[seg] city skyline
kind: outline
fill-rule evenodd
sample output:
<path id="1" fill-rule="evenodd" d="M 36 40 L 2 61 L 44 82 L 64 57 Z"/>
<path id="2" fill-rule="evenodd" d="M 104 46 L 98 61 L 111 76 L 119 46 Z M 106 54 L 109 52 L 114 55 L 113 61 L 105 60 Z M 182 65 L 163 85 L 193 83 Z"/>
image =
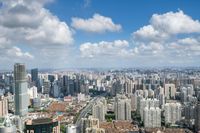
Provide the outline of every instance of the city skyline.
<path id="1" fill-rule="evenodd" d="M 27 73 L 25 64 L 17 63 L 14 66 L 14 71 L 4 72 L 0 72 L 0 111 L 1 120 L 0 132 L 5 133 L 29 132 L 38 133 L 46 132 L 65 133 L 104 133 L 123 132 L 121 133 L 132 132 L 141 133 L 141 131 L 146 133 L 163 132 L 192 133 L 200 131 L 199 103 L 200 99 L 200 72 L 199 67 L 195 69 L 191 68 L 176 69 L 172 68 L 162 69 L 126 69 L 94 71 L 87 69 L 80 71 L 73 70 L 69 71 L 64 70 L 60 71 L 50 71 L 42 72 L 35 68 Z"/>
<path id="2" fill-rule="evenodd" d="M 8 1 L 0 0 L 0 50 L 1 62 L 0 69 L 12 69 L 14 63 L 19 62 L 26 63 L 27 68 L 81 68 L 113 68 L 150 67 L 154 67 L 173 66 L 178 67 L 199 66 L 200 62 L 199 58 L 200 56 L 200 19 L 198 6 L 200 3 L 199 1 L 183 1 L 179 0 L 175 1 L 148 1 L 143 0 L 131 1 L 130 0 L 124 1 L 121 0 L 117 1 L 112 0 L 108 1 L 104 0 L 99 1 L 95 0 L 80 0 L 76 1 L 72 0 L 67 1 L 61 0 L 46 0 L 42 1 L 38 0 L 34 1 L 28 0 L 10 0 Z"/>

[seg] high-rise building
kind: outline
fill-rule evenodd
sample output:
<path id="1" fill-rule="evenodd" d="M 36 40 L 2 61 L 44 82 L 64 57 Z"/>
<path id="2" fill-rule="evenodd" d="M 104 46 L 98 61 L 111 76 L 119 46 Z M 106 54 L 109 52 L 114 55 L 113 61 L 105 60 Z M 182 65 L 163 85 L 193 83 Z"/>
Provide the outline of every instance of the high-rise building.
<path id="1" fill-rule="evenodd" d="M 35 86 L 39 87 L 37 86 L 38 80 L 38 69 L 36 67 L 35 69 L 31 69 L 31 79 L 33 83 L 34 81 L 35 85 Z"/>
<path id="2" fill-rule="evenodd" d="M 149 91 L 146 89 L 144 89 L 143 92 L 143 96 L 144 98 L 148 98 L 149 94 Z"/>
<path id="3" fill-rule="evenodd" d="M 55 75 L 48 75 L 48 79 L 51 83 L 54 82 L 55 78 Z"/>
<path id="4" fill-rule="evenodd" d="M 165 84 L 164 89 L 165 97 L 168 99 L 175 99 L 176 90 L 175 85 L 176 84 Z"/>
<path id="5" fill-rule="evenodd" d="M 139 95 L 137 97 L 137 108 L 136 109 L 137 113 L 140 113 L 141 101 L 143 98 L 143 96 Z"/>
<path id="6" fill-rule="evenodd" d="M 53 83 L 52 92 L 52 96 L 56 98 L 59 97 L 60 93 L 60 87 L 58 83 L 59 82 L 54 81 Z"/>
<path id="7" fill-rule="evenodd" d="M 132 94 L 132 89 L 134 88 L 134 84 L 133 84 L 132 80 L 127 79 L 124 84 L 124 93 L 128 95 Z"/>
<path id="8" fill-rule="evenodd" d="M 163 94 L 164 96 L 164 88 L 160 86 L 156 88 L 155 91 L 155 95 L 157 96 Z"/>
<path id="9" fill-rule="evenodd" d="M 194 93 L 194 89 L 192 84 L 188 84 L 186 85 L 185 85 L 181 87 L 181 91 L 186 91 L 187 95 L 188 95 L 192 96 Z"/>
<path id="10" fill-rule="evenodd" d="M 6 97 L 2 96 L 0 96 L 0 117 L 3 117 L 7 115 L 8 113 L 8 101 Z"/>
<path id="11" fill-rule="evenodd" d="M 190 99 L 193 98 L 194 91 L 193 86 L 194 85 L 185 85 L 183 86 L 182 86 L 180 90 L 181 90 L 180 94 L 181 102 L 184 103 L 190 102 Z"/>
<path id="12" fill-rule="evenodd" d="M 112 96 L 116 96 L 118 94 L 122 94 L 123 92 L 123 86 L 120 80 L 114 80 L 114 83 L 113 81 L 111 92 Z"/>
<path id="13" fill-rule="evenodd" d="M 28 88 L 27 84 L 26 71 L 25 64 L 17 63 L 14 66 L 14 73 L 15 89 L 14 93 L 15 95 L 15 114 L 18 115 L 23 116 L 27 114 L 28 110 L 28 106 L 29 102 L 28 97 L 28 91 L 27 93 Z"/>
<path id="14" fill-rule="evenodd" d="M 105 112 L 106 114 L 107 112 L 107 101 L 105 97 L 102 97 L 100 100 L 100 102 L 102 102 L 104 106 Z"/>
<path id="15" fill-rule="evenodd" d="M 131 109 L 134 111 L 138 110 L 137 109 L 137 97 L 136 93 L 135 93 L 131 95 Z"/>
<path id="16" fill-rule="evenodd" d="M 30 97 L 32 99 L 37 98 L 38 93 L 37 92 L 37 87 L 34 86 L 28 89 L 29 98 Z"/>
<path id="17" fill-rule="evenodd" d="M 80 128 L 81 132 L 82 133 L 87 133 L 87 130 L 85 129 L 90 128 L 99 128 L 99 120 L 95 118 L 94 118 L 91 116 L 88 117 L 90 118 L 82 118 L 81 121 L 81 127 L 80 125 L 81 129 Z"/>
<path id="18" fill-rule="evenodd" d="M 147 128 L 152 128 L 161 127 L 161 109 L 157 107 L 156 108 L 154 107 L 149 107 L 151 108 L 145 107 L 144 110 L 144 127 Z"/>
<path id="19" fill-rule="evenodd" d="M 99 101 L 100 102 L 97 102 L 94 106 L 93 104 L 92 114 L 94 118 L 98 118 L 99 120 L 99 121 L 103 122 L 101 121 L 105 121 L 105 115 L 106 111 L 105 113 L 105 107 L 103 103 Z"/>
<path id="20" fill-rule="evenodd" d="M 75 83 L 73 79 L 70 79 L 68 83 L 68 87 L 69 91 L 68 89 L 68 94 L 73 95 L 75 94 Z"/>
<path id="21" fill-rule="evenodd" d="M 62 87 L 63 87 L 62 91 L 64 94 L 65 95 L 69 93 L 69 77 L 66 75 L 64 75 L 62 81 L 63 79 L 62 84 L 63 82 Z"/>
<path id="22" fill-rule="evenodd" d="M 190 105 L 185 105 L 184 108 L 184 115 L 186 120 L 194 120 L 195 118 L 195 105 L 190 104 L 192 105 L 188 104 Z"/>
<path id="23" fill-rule="evenodd" d="M 195 124 L 195 131 L 198 132 L 200 131 L 200 104 L 196 105 L 196 110 L 194 111 L 196 111 Z"/>
<path id="24" fill-rule="evenodd" d="M 51 93 L 50 92 L 50 89 L 51 85 L 50 81 L 46 80 L 43 82 L 42 91 L 42 93 L 47 94 Z"/>
<path id="25" fill-rule="evenodd" d="M 115 112 L 116 120 L 131 120 L 131 103 L 130 99 L 129 99 L 125 97 L 116 97 L 115 102 Z"/>
<path id="26" fill-rule="evenodd" d="M 142 100 L 141 98 L 140 105 L 140 113 L 141 119 L 143 122 L 144 114 L 144 110 L 146 106 L 148 108 L 153 107 L 159 107 L 159 100 L 157 99 L 152 99 L 148 98 L 148 99 L 143 98 Z"/>
<path id="27" fill-rule="evenodd" d="M 181 120 L 181 104 L 179 103 L 166 103 L 164 108 L 165 122 L 167 124 L 174 124 L 179 121 Z"/>
<path id="28" fill-rule="evenodd" d="M 183 89 L 180 93 L 180 99 L 182 103 L 186 103 L 188 100 L 188 96 L 186 91 L 184 90 Z"/>
<path id="29" fill-rule="evenodd" d="M 159 99 L 159 104 L 162 110 L 163 106 L 164 108 L 165 102 L 165 98 L 164 94 L 159 94 L 157 97 L 158 101 Z"/>

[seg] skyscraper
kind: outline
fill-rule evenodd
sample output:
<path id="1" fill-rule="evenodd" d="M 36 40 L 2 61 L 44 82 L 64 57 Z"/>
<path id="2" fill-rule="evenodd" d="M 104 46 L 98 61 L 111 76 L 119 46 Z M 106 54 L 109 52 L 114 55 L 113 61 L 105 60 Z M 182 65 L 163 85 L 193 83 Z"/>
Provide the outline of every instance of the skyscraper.
<path id="1" fill-rule="evenodd" d="M 134 85 L 132 80 L 126 79 L 123 87 L 124 87 L 124 93 L 128 95 L 132 94 L 132 90 L 134 87 L 133 88 Z"/>
<path id="2" fill-rule="evenodd" d="M 196 111 L 195 125 L 195 131 L 198 132 L 200 131 L 200 104 L 197 104 L 196 107 L 195 111 Z"/>
<path id="3" fill-rule="evenodd" d="M 14 66 L 14 73 L 15 89 L 14 93 L 15 95 L 15 114 L 18 115 L 23 116 L 27 114 L 28 110 L 28 94 L 27 92 L 28 88 L 27 84 L 26 71 L 25 64 L 17 63 Z"/>
<path id="4" fill-rule="evenodd" d="M 166 103 L 164 109 L 165 121 L 166 125 L 167 123 L 174 124 L 179 121 L 181 120 L 181 104 L 179 103 Z"/>
<path id="5" fill-rule="evenodd" d="M 63 78 L 63 87 L 62 91 L 64 94 L 65 96 L 69 91 L 68 90 L 69 86 L 68 88 L 69 81 L 69 77 L 66 75 L 64 75 Z"/>
<path id="6" fill-rule="evenodd" d="M 83 133 L 87 133 L 87 130 L 86 132 L 87 128 L 99 128 L 99 120 L 95 118 L 94 118 L 91 116 L 88 117 L 90 118 L 82 118 L 81 121 L 80 129 L 81 131 L 79 132 Z"/>
<path id="7" fill-rule="evenodd" d="M 106 111 L 105 113 L 105 107 L 103 103 L 99 101 L 100 102 L 97 102 L 94 106 L 93 104 L 93 108 L 92 113 L 94 118 L 98 118 L 99 120 L 99 121 L 103 122 L 101 121 L 105 121 L 105 115 Z"/>
<path id="8" fill-rule="evenodd" d="M 42 89 L 42 93 L 45 94 L 49 94 L 50 92 L 50 90 L 51 84 L 49 80 L 45 80 L 43 83 Z"/>
<path id="9" fill-rule="evenodd" d="M 148 108 L 153 107 L 159 107 L 159 100 L 157 99 L 151 99 L 149 98 L 147 99 L 144 98 L 140 100 L 140 114 L 142 122 L 144 119 L 144 110 L 146 106 Z"/>
<path id="10" fill-rule="evenodd" d="M 2 96 L 0 96 L 0 117 L 3 117 L 7 115 L 8 113 L 8 101 L 6 97 Z"/>
<path id="11" fill-rule="evenodd" d="M 35 84 L 33 85 L 37 87 L 37 91 L 40 92 L 41 90 L 41 88 L 38 75 L 38 69 L 37 68 L 31 69 L 31 81 Z"/>
<path id="12" fill-rule="evenodd" d="M 137 97 L 136 93 L 132 94 L 131 95 L 131 109 L 135 111 L 137 110 Z"/>
<path id="13" fill-rule="evenodd" d="M 184 115 L 186 120 L 194 120 L 196 118 L 195 109 L 196 111 L 196 106 L 191 104 L 188 104 L 184 106 Z M 197 111 L 197 113 L 198 113 L 198 112 Z"/>
<path id="14" fill-rule="evenodd" d="M 36 85 L 38 81 L 38 69 L 36 67 L 35 69 L 31 69 L 31 77 L 32 83 L 33 81 Z"/>
<path id="15" fill-rule="evenodd" d="M 128 98 L 124 97 L 126 98 L 123 97 L 119 98 L 121 97 L 117 97 L 115 101 L 115 112 L 116 120 L 131 120 L 131 102 Z"/>
<path id="16" fill-rule="evenodd" d="M 167 99 L 175 99 L 176 89 L 174 84 L 165 84 L 164 88 L 165 96 Z"/>
<path id="17" fill-rule="evenodd" d="M 160 108 L 156 107 L 157 108 L 153 107 L 149 107 L 151 108 L 145 107 L 144 112 L 144 127 L 153 128 L 157 127 L 161 127 L 161 112 Z"/>

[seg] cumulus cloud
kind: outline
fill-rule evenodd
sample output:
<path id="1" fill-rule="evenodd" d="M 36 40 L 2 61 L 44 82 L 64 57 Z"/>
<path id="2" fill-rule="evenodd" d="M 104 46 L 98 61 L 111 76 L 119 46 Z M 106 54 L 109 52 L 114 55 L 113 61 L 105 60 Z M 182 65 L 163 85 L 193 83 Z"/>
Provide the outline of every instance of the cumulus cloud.
<path id="1" fill-rule="evenodd" d="M 17 47 L 13 47 L 7 50 L 7 54 L 6 55 L 13 58 L 17 57 L 28 58 L 33 59 L 34 58 L 33 55 L 32 55 L 28 52 L 21 52 L 23 51 L 19 48 Z"/>
<path id="2" fill-rule="evenodd" d="M 39 52 L 43 49 L 51 47 L 63 49 L 64 46 L 69 45 L 73 43 L 73 33 L 69 27 L 66 23 L 61 21 L 48 10 L 43 6 L 47 3 L 52 2 L 52 0 L 13 0 L 0 0 L 1 4 L 0 13 L 0 49 L 1 59 L 11 57 L 19 59 L 24 60 L 24 58 L 29 59 L 34 59 L 34 56 L 37 56 Z M 26 52 L 19 47 L 23 46 L 24 45 L 26 48 L 31 49 L 30 52 Z M 45 56 L 42 52 L 40 55 Z M 37 58 L 38 63 L 41 61 Z M 18 44 L 23 44 L 23 45 L 18 46 Z M 58 55 L 59 51 L 57 54 Z M 44 53 L 47 54 L 49 53 Z"/>
<path id="3" fill-rule="evenodd" d="M 178 39 L 177 41 L 173 42 L 168 45 L 170 49 L 175 50 L 176 50 L 177 53 L 181 56 L 196 56 L 200 55 L 200 40 L 192 37 L 187 37 L 189 38 Z"/>
<path id="4" fill-rule="evenodd" d="M 3 5 L 0 11 L 0 26 L 3 31 L 4 36 L 9 37 L 10 40 L 13 40 L 19 42 L 25 42 L 37 44 L 49 44 L 47 45 L 56 44 L 69 44 L 73 42 L 72 33 L 70 29 L 66 23 L 65 22 L 61 22 L 58 18 L 50 13 L 47 9 L 43 8 L 43 4 L 48 1 L 41 1 L 41 2 L 37 0 L 36 1 L 24 0 L 10 0 L 6 1 L 2 1 Z"/>
<path id="5" fill-rule="evenodd" d="M 161 44 L 156 42 L 151 42 L 147 44 L 141 44 L 137 47 L 138 51 L 138 53 L 139 53 L 144 56 L 145 55 L 149 55 L 147 56 L 151 55 L 154 56 L 159 54 L 159 55 L 163 52 L 164 48 L 165 47 Z"/>
<path id="6" fill-rule="evenodd" d="M 109 57 L 116 57 L 116 56 L 120 57 L 125 56 L 129 56 L 134 54 L 134 51 L 128 49 L 129 45 L 129 43 L 125 40 L 116 40 L 112 42 L 102 41 L 98 43 L 93 43 L 89 42 L 81 44 L 80 46 L 80 50 L 82 57 L 87 57 L 91 58 L 104 56 Z"/>
<path id="7" fill-rule="evenodd" d="M 150 25 L 145 26 L 134 32 L 133 32 L 132 36 L 133 34 L 134 39 L 141 41 L 160 41 L 168 39 L 173 35 L 182 34 L 196 33 L 200 33 L 200 23 L 198 20 L 194 20 L 189 16 L 183 13 L 181 10 L 177 12 L 170 12 L 163 14 L 153 14 L 150 20 Z"/>
<path id="8" fill-rule="evenodd" d="M 156 30 L 157 30 L 170 34 L 190 33 L 200 33 L 200 22 L 198 20 L 194 20 L 189 16 L 185 14 L 184 13 L 184 12 L 180 10 L 181 11 L 175 12 L 169 12 L 164 14 L 158 15 L 160 14 L 154 14 L 151 19 L 150 22 Z"/>
<path id="9" fill-rule="evenodd" d="M 112 20 L 111 18 L 103 16 L 99 14 L 94 14 L 92 18 L 87 19 L 79 18 L 76 17 L 72 18 L 72 21 L 71 26 L 78 30 L 82 30 L 88 32 L 97 33 L 110 32 L 117 32 L 121 30 L 122 28 L 120 24 L 115 24 Z"/>
<path id="10" fill-rule="evenodd" d="M 135 62 L 139 62 L 140 65 L 172 65 L 183 65 L 197 64 L 198 62 L 196 61 L 200 55 L 200 22 L 191 18 L 191 17 L 185 14 L 181 10 L 176 12 L 170 12 L 162 14 L 153 14 L 149 21 L 150 23 L 140 28 L 136 31 L 132 33 L 133 41 L 130 45 L 127 41 L 120 40 L 111 42 L 101 41 L 103 42 L 94 43 L 88 42 L 84 43 L 80 46 L 80 50 L 82 57 L 90 57 L 91 61 L 98 60 L 107 60 L 107 62 L 114 62 L 112 59 L 119 60 L 119 57 L 123 57 L 123 60 L 126 60 Z M 118 64 L 122 61 L 120 60 Z M 184 57 L 184 61 L 182 60 Z"/>
<path id="11" fill-rule="evenodd" d="M 144 41 L 158 41 L 163 40 L 168 38 L 168 34 L 165 33 L 155 29 L 152 25 L 149 25 L 145 26 L 141 28 L 132 34 L 135 40 L 136 39 L 138 42 L 139 40 Z"/>
<path id="12" fill-rule="evenodd" d="M 150 24 L 146 26 L 141 27 L 140 29 L 132 33 L 133 39 L 136 46 L 140 55 L 144 55 L 153 56 L 157 55 L 160 56 L 164 56 L 167 58 L 174 57 L 174 60 L 176 57 L 191 56 L 196 56 L 200 51 L 200 46 L 199 39 L 197 39 L 196 35 L 199 35 L 200 31 L 200 22 L 197 20 L 193 20 L 190 16 L 186 15 L 183 11 L 179 10 L 178 12 L 168 12 L 164 14 L 153 14 L 150 20 Z M 180 34 L 184 34 L 183 38 L 178 37 Z"/>

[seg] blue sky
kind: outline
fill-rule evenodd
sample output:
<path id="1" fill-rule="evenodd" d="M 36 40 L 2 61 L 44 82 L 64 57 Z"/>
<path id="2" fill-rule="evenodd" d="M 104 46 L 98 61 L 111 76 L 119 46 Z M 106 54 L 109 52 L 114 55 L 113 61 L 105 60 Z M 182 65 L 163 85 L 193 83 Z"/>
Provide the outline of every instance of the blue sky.
<path id="1" fill-rule="evenodd" d="M 196 0 L 178 0 L 174 1 L 164 0 L 78 0 L 46 0 L 42 1 L 38 0 L 33 1 L 29 0 L 10 0 L 8 1 L 0 0 L 1 4 L 0 13 L 0 44 L 0 61 L 2 62 L 0 66 L 3 69 L 8 69 L 12 67 L 15 62 L 25 62 L 29 68 L 35 67 L 44 68 L 68 68 L 91 67 L 148 67 L 171 66 L 200 66 L 200 56 L 200 8 L 199 10 L 200 1 Z"/>
<path id="2" fill-rule="evenodd" d="M 200 20 L 200 8 L 199 10 L 200 1 L 196 0 L 177 0 L 173 1 L 165 0 L 149 0 L 151 1 L 143 0 L 88 0 L 89 2 L 88 6 L 84 6 L 87 0 L 56 0 L 52 3 L 47 5 L 47 7 L 51 12 L 57 16 L 62 20 L 70 24 L 72 17 L 90 18 L 94 13 L 98 13 L 104 16 L 107 16 L 112 18 L 114 22 L 121 24 L 123 26 L 123 30 L 119 33 L 111 33 L 98 35 L 94 34 L 89 34 L 82 32 L 77 32 L 77 44 L 86 41 L 90 41 L 94 40 L 95 41 L 107 40 L 120 39 L 118 38 L 125 39 L 130 39 L 130 34 L 134 31 L 143 26 L 149 23 L 149 20 L 154 13 L 162 14 L 171 11 L 178 11 L 179 9 L 183 10 L 186 14 L 190 16 L 194 19 Z"/>

